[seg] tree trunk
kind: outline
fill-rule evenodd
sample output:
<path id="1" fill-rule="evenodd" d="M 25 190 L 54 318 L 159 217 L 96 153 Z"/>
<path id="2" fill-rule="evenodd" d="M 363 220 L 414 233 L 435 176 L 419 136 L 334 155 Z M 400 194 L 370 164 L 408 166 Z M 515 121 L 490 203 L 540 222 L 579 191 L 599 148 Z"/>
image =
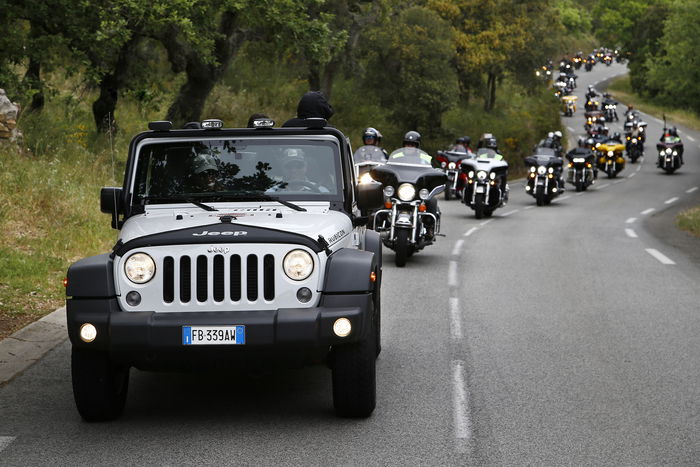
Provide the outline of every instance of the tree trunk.
<path id="1" fill-rule="evenodd" d="M 210 64 L 203 62 L 200 55 L 185 45 L 179 44 L 173 41 L 165 46 L 170 49 L 169 56 L 178 55 L 170 52 L 178 49 L 185 54 L 187 64 L 185 68 L 187 79 L 181 88 L 174 102 L 168 110 L 167 119 L 172 121 L 177 127 L 189 121 L 199 121 L 206 101 L 216 83 L 220 80 L 234 56 L 244 41 L 245 35 L 236 28 L 237 14 L 233 12 L 228 12 L 223 15 L 219 28 L 221 38 L 216 40 L 214 54 L 217 64 Z"/>
<path id="2" fill-rule="evenodd" d="M 26 86 L 33 91 L 32 100 L 28 108 L 30 112 L 35 111 L 39 111 L 43 109 L 45 101 L 45 97 L 43 91 L 43 84 L 40 76 L 41 64 L 38 59 L 30 56 L 28 67 L 23 80 Z"/>
<path id="3" fill-rule="evenodd" d="M 103 76 L 99 83 L 100 93 L 98 98 L 92 105 L 93 115 L 97 130 L 104 133 L 117 131 L 117 126 L 114 115 L 118 99 L 119 90 L 125 85 L 129 70 L 130 63 L 134 55 L 134 51 L 138 41 L 138 38 L 134 36 L 127 41 L 121 48 L 116 62 L 112 70 Z"/>
<path id="4" fill-rule="evenodd" d="M 493 72 L 488 72 L 484 110 L 489 112 L 493 109 L 495 105 L 496 93 L 496 74 Z"/>

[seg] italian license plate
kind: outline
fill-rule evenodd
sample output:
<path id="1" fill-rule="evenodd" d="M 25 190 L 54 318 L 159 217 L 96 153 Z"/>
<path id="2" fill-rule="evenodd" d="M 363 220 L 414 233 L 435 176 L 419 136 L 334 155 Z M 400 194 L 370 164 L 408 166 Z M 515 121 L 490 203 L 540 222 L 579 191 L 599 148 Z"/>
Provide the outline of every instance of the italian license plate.
<path id="1" fill-rule="evenodd" d="M 245 344 L 245 325 L 231 325 L 229 326 L 182 326 L 182 339 L 183 345 L 241 345 Z"/>
<path id="2" fill-rule="evenodd" d="M 484 193 L 485 191 L 485 187 L 481 186 L 477 186 L 476 189 L 476 193 Z"/>

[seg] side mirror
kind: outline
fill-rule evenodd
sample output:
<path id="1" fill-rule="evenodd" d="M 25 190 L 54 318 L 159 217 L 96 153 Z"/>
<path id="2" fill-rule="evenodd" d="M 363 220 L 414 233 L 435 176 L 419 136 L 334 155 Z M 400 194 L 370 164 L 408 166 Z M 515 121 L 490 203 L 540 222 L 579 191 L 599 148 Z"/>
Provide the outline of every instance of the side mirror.
<path id="1" fill-rule="evenodd" d="M 364 212 L 373 210 L 382 207 L 384 203 L 383 189 L 383 185 L 375 181 L 367 183 L 362 183 L 357 185 L 357 196 L 358 194 L 357 202 L 359 209 Z"/>
<path id="2" fill-rule="evenodd" d="M 122 191 L 122 187 L 102 187 L 100 194 L 100 206 L 101 212 L 111 214 L 112 218 L 112 228 L 120 228 L 119 215 L 123 210 L 121 198 Z"/>

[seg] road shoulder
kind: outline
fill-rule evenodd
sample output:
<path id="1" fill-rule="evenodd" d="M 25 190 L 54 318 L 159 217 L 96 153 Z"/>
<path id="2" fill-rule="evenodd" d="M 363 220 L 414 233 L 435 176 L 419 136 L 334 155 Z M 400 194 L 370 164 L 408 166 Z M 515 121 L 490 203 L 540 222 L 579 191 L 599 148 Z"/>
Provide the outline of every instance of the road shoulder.
<path id="1" fill-rule="evenodd" d="M 678 228 L 676 222 L 676 218 L 680 212 L 700 205 L 700 192 L 695 192 L 697 193 L 683 198 L 676 203 L 664 210 L 659 211 L 645 219 L 643 224 L 647 231 L 662 242 L 681 251 L 695 266 L 700 266 L 700 237 L 696 237 L 689 233 Z"/>

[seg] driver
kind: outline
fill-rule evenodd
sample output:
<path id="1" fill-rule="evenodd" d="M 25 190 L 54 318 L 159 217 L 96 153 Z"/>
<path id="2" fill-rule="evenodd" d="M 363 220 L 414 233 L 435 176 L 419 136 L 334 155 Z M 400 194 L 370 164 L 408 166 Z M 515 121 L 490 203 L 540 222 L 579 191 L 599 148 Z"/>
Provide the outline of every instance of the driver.
<path id="1" fill-rule="evenodd" d="M 219 175 L 219 170 L 214 157 L 209 154 L 199 154 L 195 156 L 192 165 L 193 169 L 188 180 L 189 187 L 189 191 L 200 193 L 221 191 L 223 188 Z"/>

